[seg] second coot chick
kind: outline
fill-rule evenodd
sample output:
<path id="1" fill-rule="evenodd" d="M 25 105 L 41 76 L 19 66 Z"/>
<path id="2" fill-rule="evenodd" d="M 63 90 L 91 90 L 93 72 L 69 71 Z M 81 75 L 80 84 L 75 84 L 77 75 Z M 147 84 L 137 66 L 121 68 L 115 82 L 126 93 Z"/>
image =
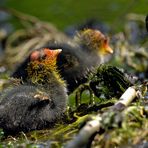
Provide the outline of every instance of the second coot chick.
<path id="1" fill-rule="evenodd" d="M 98 66 L 106 60 L 105 58 L 109 55 L 107 54 L 113 53 L 113 51 L 110 47 L 108 38 L 102 33 L 98 30 L 89 29 L 85 29 L 85 30 L 78 32 L 76 36 L 75 37 L 73 42 L 58 43 L 54 42 L 55 43 L 49 43 L 46 48 L 53 49 L 61 48 L 63 51 L 58 55 L 57 62 L 57 66 L 60 73 L 62 77 L 66 80 L 69 94 L 75 90 L 80 84 L 87 82 L 89 72 L 90 73 L 91 72 Z M 22 78 L 24 82 L 25 80 L 26 82 L 27 75 L 26 66 L 28 62 L 26 59 L 16 70 L 12 75 L 12 77 L 17 78 Z M 43 48 L 39 49 L 42 50 L 42 49 Z"/>

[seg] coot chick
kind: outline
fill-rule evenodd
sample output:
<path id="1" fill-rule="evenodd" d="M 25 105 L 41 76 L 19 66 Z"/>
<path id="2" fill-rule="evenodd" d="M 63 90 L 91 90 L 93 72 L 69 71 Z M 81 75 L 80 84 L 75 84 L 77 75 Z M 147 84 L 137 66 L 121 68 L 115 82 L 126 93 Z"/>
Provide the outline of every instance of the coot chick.
<path id="1" fill-rule="evenodd" d="M 57 62 L 57 66 L 61 76 L 62 76 L 67 83 L 68 91 L 69 94 L 75 90 L 80 84 L 87 82 L 88 78 L 88 76 L 95 68 L 108 59 L 108 55 L 114 52 L 113 51 L 110 47 L 109 44 L 109 39 L 98 30 L 89 29 L 85 29 L 85 30 L 78 32 L 74 39 L 74 41 L 69 43 L 70 42 L 60 43 L 55 42 L 53 43 L 49 43 L 46 48 L 53 49 L 61 48 L 63 51 L 58 55 Z M 12 77 L 16 78 L 20 78 L 24 81 L 27 81 L 27 75 L 26 67 L 29 61 L 25 60 L 16 70 L 12 75 Z M 43 48 L 39 49 L 42 50 L 42 49 Z"/>
<path id="2" fill-rule="evenodd" d="M 61 78 L 57 70 L 56 65 L 56 59 L 58 55 L 61 51 L 61 49 L 54 50 L 46 49 L 38 50 L 33 51 L 27 59 L 29 61 L 26 70 L 28 74 L 27 81 L 26 83 L 10 89 L 5 90 L 0 97 L 0 128 L 2 128 L 6 134 L 15 134 L 21 131 L 26 132 L 33 130 L 41 129 L 54 126 L 55 122 L 62 118 L 62 116 L 66 108 L 67 96 L 67 92 L 65 82 Z"/>

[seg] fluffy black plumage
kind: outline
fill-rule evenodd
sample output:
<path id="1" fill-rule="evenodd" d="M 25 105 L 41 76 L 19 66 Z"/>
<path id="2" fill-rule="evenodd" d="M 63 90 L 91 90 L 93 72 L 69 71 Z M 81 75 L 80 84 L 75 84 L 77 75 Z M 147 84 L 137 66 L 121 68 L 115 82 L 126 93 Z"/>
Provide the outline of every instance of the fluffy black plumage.
<path id="1" fill-rule="evenodd" d="M 43 49 L 43 51 L 35 51 L 26 59 L 31 62 L 29 62 L 27 68 L 28 76 L 28 80 L 26 84 L 20 85 L 10 89 L 5 90 L 0 97 L 1 101 L 0 102 L 0 128 L 3 128 L 6 134 L 13 134 L 17 133 L 21 131 L 27 132 L 28 131 L 40 129 L 53 126 L 57 120 L 61 119 L 63 114 L 66 109 L 67 96 L 67 92 L 66 87 L 64 82 L 61 78 L 56 70 L 55 61 L 56 59 L 52 53 L 50 58 L 50 50 Z"/>

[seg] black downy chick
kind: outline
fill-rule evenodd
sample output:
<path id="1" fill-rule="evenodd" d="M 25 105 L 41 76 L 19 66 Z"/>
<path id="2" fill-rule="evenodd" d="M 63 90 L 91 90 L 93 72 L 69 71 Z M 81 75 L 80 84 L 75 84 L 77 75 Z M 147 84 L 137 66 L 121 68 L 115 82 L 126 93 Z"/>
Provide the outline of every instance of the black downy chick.
<path id="1" fill-rule="evenodd" d="M 20 85 L 16 87 L 6 90 L 1 94 L 0 99 L 0 128 L 2 128 L 6 134 L 15 134 L 22 131 L 24 132 L 51 127 L 60 119 L 61 119 L 63 114 L 66 109 L 67 97 L 67 92 L 65 82 L 61 78 L 57 70 L 56 65 L 56 59 L 58 55 L 61 51 L 61 49 L 54 50 L 46 49 L 38 50 L 33 51 L 27 59 L 29 61 L 27 66 L 27 70 L 28 76 L 26 84 Z"/>

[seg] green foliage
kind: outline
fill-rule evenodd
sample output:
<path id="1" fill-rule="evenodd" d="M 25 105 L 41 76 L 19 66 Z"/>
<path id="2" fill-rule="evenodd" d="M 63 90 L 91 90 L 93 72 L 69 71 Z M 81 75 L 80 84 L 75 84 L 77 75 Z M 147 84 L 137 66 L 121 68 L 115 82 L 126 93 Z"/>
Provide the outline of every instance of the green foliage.
<path id="1" fill-rule="evenodd" d="M 131 83 L 127 78 L 123 72 L 116 67 L 115 66 L 107 65 L 103 64 L 105 65 L 100 65 L 97 70 L 96 74 L 91 78 L 90 82 L 90 86 L 94 92 L 97 97 L 98 97 L 102 94 L 103 94 L 107 97 L 106 98 L 116 97 L 114 96 L 119 97 L 131 84 Z"/>
<path id="2" fill-rule="evenodd" d="M 3 137 L 4 135 L 3 129 L 0 129 L 0 142 Z"/>
<path id="3" fill-rule="evenodd" d="M 14 8 L 25 13 L 36 16 L 42 20 L 46 20 L 55 24 L 58 28 L 63 29 L 67 26 L 84 22 L 86 20 L 92 18 L 96 18 L 102 21 L 104 21 L 111 24 L 113 30 L 113 28 L 117 30 L 118 29 L 122 27 L 121 22 L 123 25 L 124 19 L 126 14 L 132 12 L 143 14 L 147 14 L 147 9 L 148 1 L 143 0 L 139 1 L 135 1 L 133 0 L 129 2 L 125 0 L 116 0 L 112 1 L 108 0 L 90 0 L 92 1 L 86 0 L 77 1 L 73 0 L 63 0 L 65 1 L 59 0 L 46 0 L 42 1 L 36 0 L 26 0 L 22 1 L 14 0 L 7 0 L 5 5 L 10 8 Z"/>

